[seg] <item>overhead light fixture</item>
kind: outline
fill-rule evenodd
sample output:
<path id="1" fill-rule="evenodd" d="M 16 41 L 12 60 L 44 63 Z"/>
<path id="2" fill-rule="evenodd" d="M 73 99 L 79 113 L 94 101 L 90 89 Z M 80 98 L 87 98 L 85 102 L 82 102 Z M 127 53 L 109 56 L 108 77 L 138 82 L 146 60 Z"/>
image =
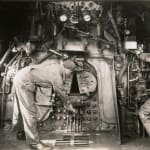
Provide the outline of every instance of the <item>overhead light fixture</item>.
<path id="1" fill-rule="evenodd" d="M 59 18 L 61 22 L 65 22 L 69 19 L 68 18 L 66 14 L 62 14 Z"/>

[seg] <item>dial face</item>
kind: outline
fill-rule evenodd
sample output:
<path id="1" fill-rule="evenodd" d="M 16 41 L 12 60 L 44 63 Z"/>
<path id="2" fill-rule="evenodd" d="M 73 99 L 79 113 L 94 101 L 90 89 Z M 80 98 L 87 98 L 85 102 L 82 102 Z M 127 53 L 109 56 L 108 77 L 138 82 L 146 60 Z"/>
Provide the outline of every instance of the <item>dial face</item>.
<path id="1" fill-rule="evenodd" d="M 63 22 L 67 21 L 67 15 L 64 14 L 60 16 L 60 21 Z"/>
<path id="2" fill-rule="evenodd" d="M 84 17 L 84 21 L 88 21 L 87 22 L 91 20 L 91 16 L 89 15 L 84 15 L 83 19 Z"/>

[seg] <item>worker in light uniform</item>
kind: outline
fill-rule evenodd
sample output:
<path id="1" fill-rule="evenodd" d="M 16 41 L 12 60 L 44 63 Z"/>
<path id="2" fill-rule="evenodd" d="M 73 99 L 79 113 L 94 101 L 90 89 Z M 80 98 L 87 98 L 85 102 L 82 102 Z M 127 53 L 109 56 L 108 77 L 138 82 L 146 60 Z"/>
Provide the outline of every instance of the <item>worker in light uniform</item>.
<path id="1" fill-rule="evenodd" d="M 150 99 L 148 99 L 141 107 L 139 111 L 139 116 L 141 121 L 149 136 L 150 136 Z M 146 62 L 150 63 L 150 53 L 141 53 L 143 52 L 142 47 L 139 47 L 138 51 L 136 53 L 139 59 L 145 62 Z"/>
<path id="2" fill-rule="evenodd" d="M 35 105 L 35 99 L 34 95 L 36 87 L 35 88 L 35 83 L 37 82 L 48 83 L 52 84 L 55 91 L 59 93 L 64 102 L 64 105 L 69 109 L 74 112 L 75 112 L 75 110 L 69 102 L 67 95 L 65 95 L 61 92 L 63 87 L 63 75 L 65 74 L 69 74 L 74 70 L 75 66 L 74 61 L 70 60 L 65 61 L 63 65 L 60 63 L 60 59 L 57 57 L 53 55 L 49 56 L 50 55 L 48 51 L 47 52 L 48 47 L 47 45 L 41 48 L 40 50 L 36 51 L 36 45 L 29 42 L 16 47 L 20 50 L 23 50 L 29 55 L 32 57 L 34 64 L 31 65 L 22 69 L 15 75 L 13 83 L 14 87 L 15 95 L 14 109 L 13 120 L 13 126 L 17 125 L 18 114 L 20 111 L 23 121 L 24 129 L 26 137 L 27 143 L 31 145 L 32 147 L 34 144 L 34 149 L 39 149 L 44 150 L 45 146 L 40 140 L 38 131 L 37 126 L 37 113 Z"/>

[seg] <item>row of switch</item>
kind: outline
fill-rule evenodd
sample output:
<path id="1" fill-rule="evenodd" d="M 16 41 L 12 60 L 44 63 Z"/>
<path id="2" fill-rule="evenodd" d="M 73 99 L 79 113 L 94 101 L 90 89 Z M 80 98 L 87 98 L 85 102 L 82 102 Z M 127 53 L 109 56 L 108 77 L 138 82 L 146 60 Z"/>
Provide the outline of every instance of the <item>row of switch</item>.
<path id="1" fill-rule="evenodd" d="M 58 116 L 60 115 L 56 116 L 53 115 L 51 118 L 53 120 L 67 120 L 67 117 L 69 120 L 73 120 L 73 119 L 69 117 L 69 119 L 67 116 Z M 96 116 L 92 117 L 83 117 L 82 120 L 85 121 L 89 121 L 96 120 L 94 121 L 98 120 L 98 117 Z M 82 118 L 77 118 L 80 119 Z"/>
<path id="2" fill-rule="evenodd" d="M 95 110 L 91 111 L 93 110 L 87 110 L 86 113 L 89 114 L 97 114 L 97 111 Z"/>
<path id="3" fill-rule="evenodd" d="M 91 107 L 96 108 L 97 106 L 97 104 L 96 103 L 92 103 L 88 102 L 90 103 L 86 103 L 86 107 Z"/>
<path id="4" fill-rule="evenodd" d="M 66 109 L 63 109 L 63 110 L 58 108 L 58 109 L 53 112 L 58 113 L 65 113 L 66 115 L 67 111 Z M 86 113 L 89 114 L 97 114 L 97 110 L 93 110 L 89 109 L 91 110 L 86 110 Z M 80 114 L 83 114 L 84 110 L 80 110 Z M 93 107 L 95 108 L 96 107 L 95 103 Z"/>

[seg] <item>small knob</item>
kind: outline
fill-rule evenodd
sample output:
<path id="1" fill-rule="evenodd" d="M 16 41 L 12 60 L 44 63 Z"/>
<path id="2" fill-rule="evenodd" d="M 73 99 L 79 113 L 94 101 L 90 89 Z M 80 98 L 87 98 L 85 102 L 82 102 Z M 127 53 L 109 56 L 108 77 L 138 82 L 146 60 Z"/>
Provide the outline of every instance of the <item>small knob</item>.
<path id="1" fill-rule="evenodd" d="M 59 109 L 56 111 L 59 113 L 62 111 Z"/>
<path id="2" fill-rule="evenodd" d="M 62 118 L 65 120 L 68 118 L 65 116 Z"/>
<path id="3" fill-rule="evenodd" d="M 86 112 L 89 114 L 91 114 L 91 111 L 89 110 Z"/>
<path id="4" fill-rule="evenodd" d="M 67 112 L 65 108 L 63 111 L 65 114 Z"/>
<path id="5" fill-rule="evenodd" d="M 90 107 L 90 103 L 87 103 L 87 106 Z"/>
<path id="6" fill-rule="evenodd" d="M 57 120 L 61 120 L 61 116 L 57 116 Z"/>
<path id="7" fill-rule="evenodd" d="M 55 116 L 52 116 L 53 121 L 55 118 Z"/>
<path id="8" fill-rule="evenodd" d="M 96 106 L 96 104 L 93 104 L 92 107 L 95 108 Z"/>

